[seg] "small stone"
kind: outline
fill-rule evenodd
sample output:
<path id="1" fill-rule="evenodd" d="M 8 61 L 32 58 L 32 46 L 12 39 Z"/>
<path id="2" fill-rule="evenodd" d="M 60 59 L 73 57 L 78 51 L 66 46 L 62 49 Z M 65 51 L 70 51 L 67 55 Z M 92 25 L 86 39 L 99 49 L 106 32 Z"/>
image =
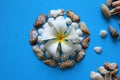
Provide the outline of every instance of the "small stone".
<path id="1" fill-rule="evenodd" d="M 72 24 L 72 20 L 70 18 L 66 18 L 66 20 L 65 18 L 66 24 Z"/>
<path id="2" fill-rule="evenodd" d="M 81 37 L 83 34 L 82 30 L 81 29 L 77 29 L 76 31 L 79 36 Z"/>
<path id="3" fill-rule="evenodd" d="M 102 49 L 102 47 L 94 47 L 94 51 L 97 53 L 101 53 Z"/>
<path id="4" fill-rule="evenodd" d="M 101 30 L 100 33 L 99 33 L 102 38 L 106 37 L 107 35 L 107 31 L 105 30 Z"/>

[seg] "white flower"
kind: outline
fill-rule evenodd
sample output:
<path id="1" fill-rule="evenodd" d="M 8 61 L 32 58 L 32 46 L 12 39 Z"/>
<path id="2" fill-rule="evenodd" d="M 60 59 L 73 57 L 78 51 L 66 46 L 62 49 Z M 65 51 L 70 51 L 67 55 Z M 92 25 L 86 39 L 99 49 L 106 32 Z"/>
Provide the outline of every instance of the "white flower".
<path id="1" fill-rule="evenodd" d="M 45 28 L 44 29 L 44 30 L 41 36 L 42 36 L 42 40 L 47 40 L 46 44 L 45 42 L 45 47 L 48 52 L 54 57 L 59 57 L 60 55 L 57 51 L 58 46 L 60 45 L 61 47 L 62 53 L 63 53 L 69 56 L 70 55 L 75 51 L 75 49 L 73 43 L 68 42 L 71 40 L 74 40 L 79 38 L 78 35 L 73 27 L 68 28 L 66 24 L 66 21 L 64 20 L 53 20 L 55 21 L 51 21 L 47 24 L 49 24 L 49 27 Z"/>

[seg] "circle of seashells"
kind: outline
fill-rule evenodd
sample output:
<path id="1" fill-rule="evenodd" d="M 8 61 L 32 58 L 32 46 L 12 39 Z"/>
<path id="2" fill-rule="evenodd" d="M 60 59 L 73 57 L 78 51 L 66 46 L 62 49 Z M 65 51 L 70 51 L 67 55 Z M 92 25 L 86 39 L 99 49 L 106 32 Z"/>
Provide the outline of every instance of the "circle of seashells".
<path id="1" fill-rule="evenodd" d="M 69 68 L 73 66 L 74 66 L 75 62 L 79 62 L 84 58 L 85 54 L 85 49 L 89 47 L 88 46 L 90 41 L 90 36 L 89 38 L 90 32 L 88 28 L 84 22 L 80 22 L 80 18 L 77 14 L 70 10 L 67 10 L 66 13 L 63 9 L 59 9 L 57 10 L 50 10 L 49 14 L 48 16 L 44 14 L 40 14 L 34 24 L 34 28 L 30 31 L 30 37 L 29 41 L 31 46 L 32 46 L 33 50 L 34 51 L 36 55 L 39 59 L 44 61 L 44 65 L 45 64 L 49 66 L 54 67 L 58 65 L 60 67 L 58 68 L 64 69 Z M 61 45 L 58 46 L 57 49 L 56 53 L 52 54 L 52 51 L 54 51 L 55 47 L 51 45 L 52 43 L 52 41 L 50 44 L 50 39 L 46 40 L 46 38 L 50 37 L 51 34 L 48 34 L 50 30 L 53 34 L 55 31 L 56 30 L 60 31 L 60 33 L 59 33 L 60 35 L 57 35 L 57 41 L 65 44 L 65 42 L 71 45 L 67 46 L 69 47 L 73 46 L 73 50 L 66 53 L 63 52 L 65 52 L 63 48 L 65 48 L 62 44 L 62 48 L 63 47 L 61 50 Z M 61 35 L 61 31 L 60 30 L 64 31 L 64 28 L 66 27 L 63 27 L 64 25 L 67 26 L 68 30 L 68 34 L 65 32 L 67 35 Z M 65 40 L 64 37 L 66 37 L 67 36 L 71 39 L 69 40 Z M 76 33 L 77 37 L 78 38 L 73 39 L 75 36 Z M 47 30 L 49 31 L 45 33 L 45 30 Z M 50 28 L 56 28 L 51 31 L 52 29 Z M 70 30 L 74 32 L 70 33 Z M 53 41 L 52 39 L 53 43 L 54 43 L 55 43 L 54 39 Z M 48 44 L 49 42 L 49 46 Z"/>

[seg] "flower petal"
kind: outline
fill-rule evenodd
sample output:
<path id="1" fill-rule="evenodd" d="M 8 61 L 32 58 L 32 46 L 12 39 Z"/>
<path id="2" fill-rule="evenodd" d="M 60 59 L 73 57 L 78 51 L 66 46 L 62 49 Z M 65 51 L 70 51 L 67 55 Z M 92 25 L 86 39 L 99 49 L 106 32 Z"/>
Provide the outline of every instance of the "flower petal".
<path id="1" fill-rule="evenodd" d="M 49 40 L 45 45 L 45 47 L 49 53 L 55 57 L 59 57 L 58 56 L 57 52 L 56 54 L 57 50 L 57 49 L 59 42 L 55 40 Z"/>
<path id="2" fill-rule="evenodd" d="M 55 36 L 57 33 L 58 32 L 54 29 L 56 28 L 48 27 L 44 29 L 44 32 L 43 30 L 41 37 L 42 35 L 42 40 L 45 40 L 57 38 Z"/>
<path id="3" fill-rule="evenodd" d="M 80 38 L 79 37 L 74 28 L 73 27 L 69 28 L 69 29 L 66 34 L 67 36 L 66 35 L 65 39 L 73 39 L 71 40 L 76 39 Z"/>
<path id="4" fill-rule="evenodd" d="M 74 51 L 75 50 L 73 45 L 71 43 L 64 41 L 65 42 L 61 42 L 61 44 L 62 52 L 68 56 L 72 54 Z"/>
<path id="5" fill-rule="evenodd" d="M 54 20 L 56 21 L 51 21 L 48 23 L 51 27 L 55 27 L 58 33 L 61 34 L 61 33 L 64 34 L 67 29 L 66 21 L 64 20 Z"/>

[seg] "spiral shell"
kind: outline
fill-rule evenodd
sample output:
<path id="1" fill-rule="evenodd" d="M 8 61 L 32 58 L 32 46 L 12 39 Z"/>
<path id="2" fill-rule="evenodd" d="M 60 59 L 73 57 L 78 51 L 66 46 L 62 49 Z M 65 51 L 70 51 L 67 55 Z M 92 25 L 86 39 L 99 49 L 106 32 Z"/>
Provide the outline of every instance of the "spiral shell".
<path id="1" fill-rule="evenodd" d="M 70 68 L 70 67 L 74 66 L 75 62 L 74 60 L 67 60 L 64 62 L 59 63 L 59 67 L 62 69 Z"/>
<path id="2" fill-rule="evenodd" d="M 111 34 L 114 38 L 118 38 L 119 36 L 118 32 L 114 29 L 116 28 L 113 28 L 110 24 L 109 29 L 109 30 Z"/>
<path id="3" fill-rule="evenodd" d="M 45 14 L 41 14 L 41 16 L 40 14 L 34 24 L 34 27 L 37 29 L 45 23 L 47 19 L 47 16 Z"/>
<path id="4" fill-rule="evenodd" d="M 44 64 L 49 65 L 47 66 L 55 67 L 57 65 L 57 61 L 52 59 L 46 59 L 45 61 L 44 59 Z"/>

